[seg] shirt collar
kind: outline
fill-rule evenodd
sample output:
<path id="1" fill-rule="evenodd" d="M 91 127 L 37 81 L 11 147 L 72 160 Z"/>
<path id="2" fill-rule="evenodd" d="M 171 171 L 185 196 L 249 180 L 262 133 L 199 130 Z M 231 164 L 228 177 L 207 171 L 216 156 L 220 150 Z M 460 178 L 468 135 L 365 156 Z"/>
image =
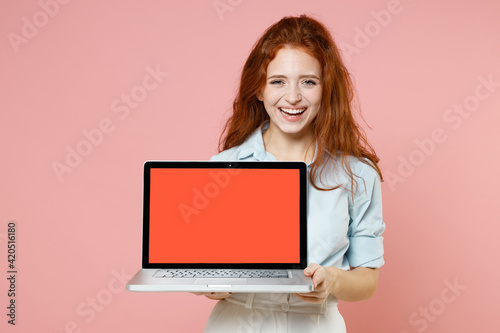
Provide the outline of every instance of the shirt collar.
<path id="1" fill-rule="evenodd" d="M 237 157 L 239 161 L 240 160 L 248 157 L 252 155 L 259 161 L 266 160 L 266 156 L 267 152 L 266 152 L 264 144 L 262 135 L 269 127 L 269 120 L 267 120 L 253 132 L 247 140 L 241 145 L 241 149 Z"/>

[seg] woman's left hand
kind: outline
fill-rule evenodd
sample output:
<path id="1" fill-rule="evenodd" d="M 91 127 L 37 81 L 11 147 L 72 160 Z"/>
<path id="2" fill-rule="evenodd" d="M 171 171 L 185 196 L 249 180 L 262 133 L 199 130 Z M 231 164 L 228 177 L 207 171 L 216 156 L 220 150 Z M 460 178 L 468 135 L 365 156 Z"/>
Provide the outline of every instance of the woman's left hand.
<path id="1" fill-rule="evenodd" d="M 311 277 L 314 285 L 314 291 L 307 293 L 299 293 L 293 294 L 298 298 L 304 301 L 313 303 L 322 304 L 327 298 L 334 290 L 335 283 L 336 279 L 336 272 L 334 267 L 326 267 L 313 263 L 304 270 L 304 274 L 309 277 Z"/>

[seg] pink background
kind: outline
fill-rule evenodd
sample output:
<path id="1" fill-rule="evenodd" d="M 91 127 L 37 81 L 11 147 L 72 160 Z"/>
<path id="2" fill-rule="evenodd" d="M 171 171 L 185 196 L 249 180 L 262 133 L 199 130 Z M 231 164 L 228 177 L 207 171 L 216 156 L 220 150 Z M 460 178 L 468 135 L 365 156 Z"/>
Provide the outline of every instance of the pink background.
<path id="1" fill-rule="evenodd" d="M 142 164 L 147 159 L 207 159 L 214 154 L 223 121 L 230 109 L 241 67 L 257 37 L 270 25 L 286 15 L 311 14 L 325 23 L 344 50 L 345 59 L 356 81 L 369 138 L 377 150 L 386 179 L 383 184 L 386 264 L 381 270 L 378 293 L 367 302 L 339 304 L 350 332 L 498 332 L 499 242 L 498 190 L 500 78 L 500 2 L 491 0 L 467 1 L 392 0 L 362 1 L 253 1 L 231 0 L 177 1 L 72 1 L 55 7 L 54 0 L 3 1 L 0 7 L 1 56 L 0 95 L 0 189 L 0 330 L 11 332 L 136 332 L 151 328 L 156 332 L 200 332 L 215 302 L 186 293 L 133 293 L 125 291 L 121 282 L 140 268 Z M 7 325 L 7 222 L 18 221 L 17 326 Z M 65 164 L 67 149 L 88 149 L 81 161 L 58 179 L 52 163 Z M 96 145 L 86 146 L 83 132 L 98 128 L 100 122 L 108 133 L 95 136 Z M 169 74 L 146 82 L 149 91 L 142 86 L 149 69 Z M 134 93 L 138 102 L 132 109 L 121 102 L 121 96 Z"/>

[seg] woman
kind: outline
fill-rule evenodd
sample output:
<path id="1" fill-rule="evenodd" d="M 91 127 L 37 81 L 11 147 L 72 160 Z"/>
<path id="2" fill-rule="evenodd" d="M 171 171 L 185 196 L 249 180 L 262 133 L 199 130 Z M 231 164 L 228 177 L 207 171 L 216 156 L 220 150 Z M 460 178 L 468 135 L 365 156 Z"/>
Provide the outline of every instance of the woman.
<path id="1" fill-rule="evenodd" d="M 304 271 L 305 275 L 312 278 L 315 288 L 313 292 L 300 294 L 277 294 L 211 293 L 204 296 L 219 301 L 214 308 L 204 332 L 345 332 L 344 320 L 337 310 L 338 300 L 357 301 L 370 298 L 375 292 L 378 282 L 378 268 L 384 264 L 382 236 L 385 226 L 383 221 L 380 184 L 382 177 L 377 164 L 378 158 L 354 119 L 352 112 L 353 88 L 349 74 L 342 62 L 339 51 L 326 28 L 316 20 L 303 15 L 299 17 L 286 17 L 270 27 L 255 45 L 243 69 L 239 91 L 233 105 L 233 114 L 227 122 L 220 141 L 219 152 L 211 160 L 228 160 L 305 161 L 308 166 L 308 229 L 309 249 L 308 266 Z"/>

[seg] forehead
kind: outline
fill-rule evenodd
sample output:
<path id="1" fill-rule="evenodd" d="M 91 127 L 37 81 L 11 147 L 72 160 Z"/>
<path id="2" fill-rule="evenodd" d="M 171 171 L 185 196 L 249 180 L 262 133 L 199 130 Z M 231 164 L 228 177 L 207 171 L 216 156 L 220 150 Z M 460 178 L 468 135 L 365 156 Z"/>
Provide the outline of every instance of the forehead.
<path id="1" fill-rule="evenodd" d="M 301 49 L 293 48 L 282 48 L 277 53 L 274 59 L 269 64 L 267 68 L 267 76 L 278 74 L 287 76 L 302 75 L 313 75 L 320 76 L 321 72 L 321 66 L 318 60 Z"/>

